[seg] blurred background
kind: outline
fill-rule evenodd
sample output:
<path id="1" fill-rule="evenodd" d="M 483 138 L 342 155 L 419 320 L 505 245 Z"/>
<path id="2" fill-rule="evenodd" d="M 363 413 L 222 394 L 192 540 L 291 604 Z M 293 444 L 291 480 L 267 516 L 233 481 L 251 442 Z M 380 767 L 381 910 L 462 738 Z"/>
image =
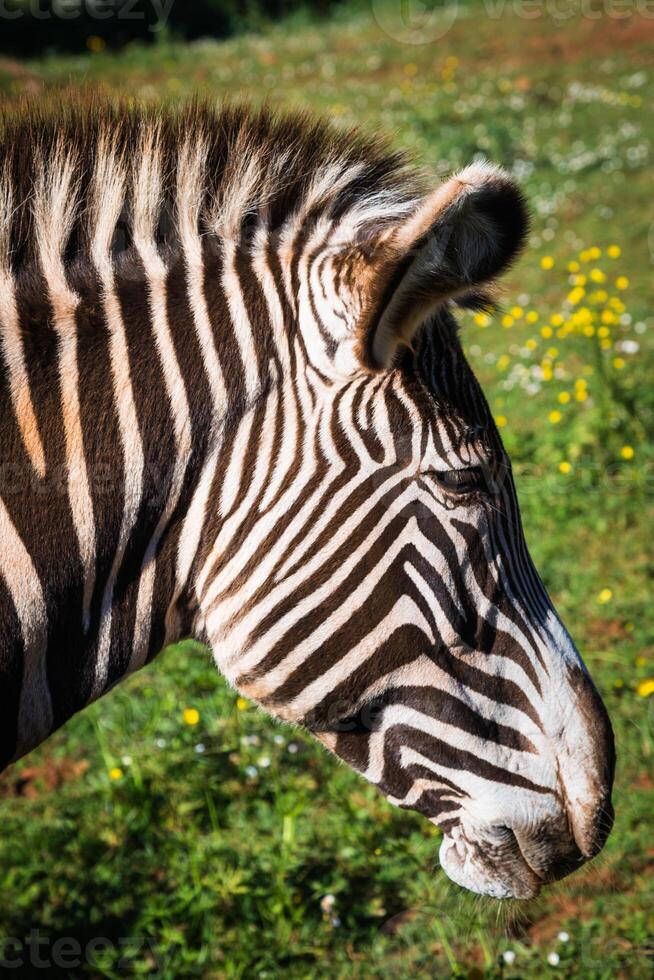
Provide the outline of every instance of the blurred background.
<path id="1" fill-rule="evenodd" d="M 0 0 L 0 100 L 98 88 L 132 97 L 176 102 L 197 93 L 214 101 L 229 95 L 318 110 L 340 124 L 385 131 L 436 179 L 480 156 L 502 163 L 521 179 L 534 213 L 528 249 L 506 282 L 503 305 L 495 316 L 465 317 L 462 336 L 513 459 L 531 552 L 608 705 L 619 742 L 615 829 L 600 859 L 526 906 L 479 900 L 450 884 L 438 867 L 439 833 L 421 817 L 397 810 L 298 731 L 275 724 L 225 686 L 202 647 L 182 643 L 66 727 L 0 780 L 0 964 L 14 975 L 207 977 L 536 977 L 641 978 L 651 975 L 653 960 L 654 643 L 652 622 L 653 350 L 652 78 L 654 11 L 642 0 L 465 0 L 447 5 L 411 0 L 321 0 Z"/>

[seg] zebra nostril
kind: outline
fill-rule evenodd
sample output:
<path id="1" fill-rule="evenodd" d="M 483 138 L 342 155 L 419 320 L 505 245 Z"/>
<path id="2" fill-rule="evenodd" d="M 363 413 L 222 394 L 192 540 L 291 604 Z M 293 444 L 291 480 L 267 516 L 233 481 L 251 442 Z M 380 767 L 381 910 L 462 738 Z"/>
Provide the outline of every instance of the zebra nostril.
<path id="1" fill-rule="evenodd" d="M 598 801 L 588 804 L 579 804 L 575 807 L 570 809 L 570 823 L 573 830 L 575 842 L 585 859 L 590 859 L 598 854 L 603 847 L 611 831 L 614 820 L 614 810 L 609 796 L 605 796 Z"/>
<path id="2" fill-rule="evenodd" d="M 537 828 L 528 834 L 514 831 L 515 839 L 523 861 L 544 883 L 558 880 L 578 869 L 585 859 L 575 842 L 568 835 L 555 832 L 549 825 L 541 829 Z"/>
<path id="3" fill-rule="evenodd" d="M 608 794 L 597 799 L 582 803 L 578 801 L 561 812 L 558 818 L 549 817 L 529 827 L 511 828 L 521 855 L 527 866 L 545 882 L 553 882 L 566 876 L 597 855 L 605 843 L 613 824 L 613 809 Z"/>

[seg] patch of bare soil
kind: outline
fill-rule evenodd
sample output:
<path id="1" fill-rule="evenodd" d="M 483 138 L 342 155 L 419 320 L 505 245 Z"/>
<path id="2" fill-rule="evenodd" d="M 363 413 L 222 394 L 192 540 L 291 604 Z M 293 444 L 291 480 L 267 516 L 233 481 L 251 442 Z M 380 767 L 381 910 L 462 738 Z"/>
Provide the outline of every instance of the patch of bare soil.
<path id="1" fill-rule="evenodd" d="M 573 20 L 563 20 L 558 28 L 552 29 L 553 22 L 548 13 L 544 12 L 538 19 L 524 19 L 525 28 L 512 48 L 503 34 L 495 29 L 487 35 L 482 29 L 477 55 L 481 61 L 491 61 L 504 67 L 532 69 L 537 64 L 573 64 L 580 61 L 627 52 L 632 53 L 635 61 L 652 62 L 654 49 L 654 18 L 646 18 L 634 13 L 623 19 L 616 19 L 603 12 L 599 17 L 577 17 Z"/>
<path id="2" fill-rule="evenodd" d="M 13 797 L 36 798 L 42 793 L 51 791 L 80 777 L 89 768 L 89 762 L 85 760 L 76 760 L 66 757 L 59 759 L 48 759 L 41 764 L 29 766 L 18 769 L 12 767 L 4 775 L 0 781 L 0 797 Z"/>

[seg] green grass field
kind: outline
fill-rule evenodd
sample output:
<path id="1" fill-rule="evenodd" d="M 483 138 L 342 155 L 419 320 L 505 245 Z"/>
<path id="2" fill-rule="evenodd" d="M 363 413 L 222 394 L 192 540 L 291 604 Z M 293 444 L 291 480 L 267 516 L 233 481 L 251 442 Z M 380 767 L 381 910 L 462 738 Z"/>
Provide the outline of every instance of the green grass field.
<path id="1" fill-rule="evenodd" d="M 509 4 L 500 18 L 475 5 L 461 10 L 449 30 L 429 44 L 407 44 L 379 0 L 373 10 L 316 26 L 295 22 L 262 36 L 182 47 L 171 44 L 24 64 L 0 59 L 2 99 L 73 85 L 104 86 L 131 96 L 177 100 L 197 91 L 212 98 L 233 95 L 316 108 L 343 123 L 384 130 L 438 176 L 482 154 L 515 170 L 534 208 L 530 245 L 506 284 L 504 308 L 490 320 L 468 317 L 463 334 L 515 464 L 528 542 L 542 575 L 603 693 L 617 733 L 616 826 L 601 858 L 527 905 L 480 900 L 454 887 L 438 868 L 439 833 L 422 818 L 397 810 L 300 732 L 273 723 L 227 688 L 202 647 L 183 643 L 81 716 L 2 778 L 0 929 L 6 962 L 33 962 L 33 951 L 63 976 L 263 977 L 649 977 L 654 957 L 654 793 L 654 640 L 652 627 L 653 327 L 650 304 L 654 264 L 651 91 L 654 19 L 636 15 L 521 18 Z M 44 975 L 44 969 L 24 966 L 22 975 Z"/>

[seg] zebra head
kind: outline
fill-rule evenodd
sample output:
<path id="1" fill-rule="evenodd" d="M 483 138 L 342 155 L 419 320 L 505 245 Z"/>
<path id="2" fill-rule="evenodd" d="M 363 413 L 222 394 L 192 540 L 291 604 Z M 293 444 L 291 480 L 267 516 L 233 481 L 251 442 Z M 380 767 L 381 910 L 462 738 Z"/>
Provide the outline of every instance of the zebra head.
<path id="1" fill-rule="evenodd" d="M 319 121 L 195 105 L 176 113 L 91 104 L 51 110 L 30 105 L 0 121 L 0 344 L 1 458 L 30 475 L 19 491 L 3 483 L 0 504 L 0 612 L 2 616 L 0 760 L 18 759 L 79 710 L 188 630 L 210 642 L 219 665 L 233 685 L 281 719 L 302 725 L 396 804 L 419 811 L 444 830 L 441 864 L 454 881 L 490 896 L 529 896 L 597 852 L 610 829 L 613 741 L 605 710 L 528 557 L 510 467 L 484 398 L 462 352 L 453 315 L 456 306 L 486 303 L 490 284 L 517 253 L 526 232 L 526 213 L 520 194 L 505 174 L 483 164 L 470 167 L 426 196 L 404 162 L 376 140 L 331 130 Z M 109 494 L 95 476 L 107 459 L 116 475 Z"/>
<path id="2" fill-rule="evenodd" d="M 376 199 L 319 220 L 299 217 L 266 254 L 269 285 L 278 277 L 293 317 L 280 384 L 241 423 L 224 470 L 222 513 L 232 513 L 231 542 L 205 592 L 203 616 L 218 662 L 234 685 L 279 718 L 300 724 L 398 805 L 421 812 L 445 832 L 439 859 L 453 881 L 491 897 L 533 897 L 543 883 L 562 877 L 599 851 L 610 829 L 613 739 L 606 711 L 530 560 L 524 540 L 510 465 L 483 395 L 462 351 L 451 309 L 457 304 L 474 304 L 518 251 L 526 231 L 526 212 L 520 193 L 502 172 L 481 164 L 464 170 L 430 196 L 389 215 Z"/>

